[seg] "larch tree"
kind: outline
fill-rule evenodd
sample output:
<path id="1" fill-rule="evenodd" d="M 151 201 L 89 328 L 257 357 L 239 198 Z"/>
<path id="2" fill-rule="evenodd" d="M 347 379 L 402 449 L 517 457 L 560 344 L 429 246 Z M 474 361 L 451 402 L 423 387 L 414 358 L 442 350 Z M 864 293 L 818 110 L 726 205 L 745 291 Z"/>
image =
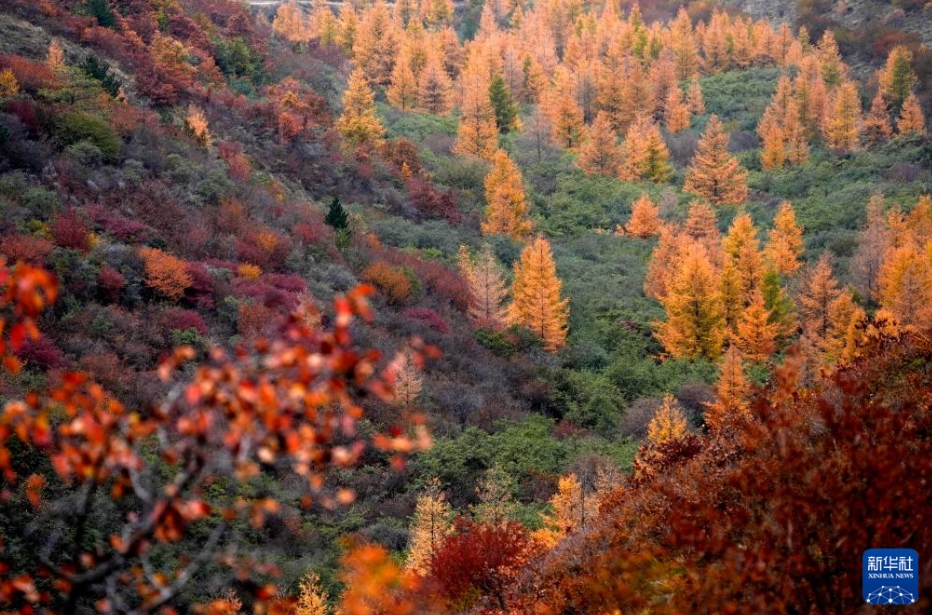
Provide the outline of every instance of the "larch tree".
<path id="1" fill-rule="evenodd" d="M 655 335 L 670 355 L 676 358 L 694 358 L 703 357 L 714 361 L 720 355 L 724 338 L 724 320 L 722 300 L 715 273 L 704 250 L 700 246 L 695 246 L 682 256 L 666 297 L 661 300 L 667 316 L 666 321 L 655 323 Z"/>
<path id="2" fill-rule="evenodd" d="M 894 113 L 898 113 L 911 93 L 913 87 L 917 81 L 916 75 L 912 68 L 912 54 L 908 48 L 902 45 L 896 45 L 889 53 L 884 66 L 878 73 L 878 80 L 880 87 L 880 92 L 888 102 Z"/>
<path id="3" fill-rule="evenodd" d="M 580 167 L 586 174 L 612 177 L 616 175 L 621 159 L 621 152 L 617 144 L 618 136 L 614 130 L 608 117 L 604 112 L 600 111 L 597 115 L 589 131 L 589 137 L 579 149 L 579 156 L 577 161 Z"/>
<path id="4" fill-rule="evenodd" d="M 545 96 L 544 106 L 552 126 L 552 139 L 563 148 L 572 150 L 580 145 L 585 135 L 583 110 L 576 101 L 575 90 L 575 79 L 573 75 L 567 68 L 560 66 L 557 70 L 552 88 Z"/>
<path id="5" fill-rule="evenodd" d="M 376 114 L 374 96 L 361 69 L 357 67 L 350 76 L 348 86 L 343 98 L 343 112 L 335 126 L 343 138 L 355 145 L 363 143 L 378 143 L 384 135 L 384 129 Z"/>
<path id="6" fill-rule="evenodd" d="M 648 265 L 644 286 L 644 291 L 646 295 L 662 302 L 668 295 L 675 277 L 678 271 L 680 260 L 690 246 L 690 240 L 685 234 L 681 233 L 672 225 L 664 225 L 660 230 L 659 240 L 651 255 Z"/>
<path id="7" fill-rule="evenodd" d="M 441 59 L 435 54 L 428 56 L 428 61 L 421 73 L 418 91 L 418 104 L 420 108 L 429 113 L 436 115 L 446 115 L 451 110 L 451 93 L 452 83 L 442 64 Z"/>
<path id="8" fill-rule="evenodd" d="M 891 239 L 886 217 L 884 211 L 884 197 L 880 194 L 875 194 L 870 199 L 867 206 L 866 224 L 858 234 L 858 247 L 852 258 L 850 267 L 856 289 L 869 301 L 878 302 L 880 297 L 880 274 L 884 259 L 891 244 Z"/>
<path id="9" fill-rule="evenodd" d="M 653 445 L 661 445 L 681 439 L 688 433 L 688 426 L 686 418 L 682 408 L 672 394 L 666 394 L 663 399 L 660 408 L 655 412 L 648 425 L 647 441 Z"/>
<path id="10" fill-rule="evenodd" d="M 413 407 L 423 388 L 423 379 L 420 368 L 415 360 L 412 352 L 408 349 L 404 349 L 397 354 L 392 364 L 392 371 L 394 375 L 393 399 L 396 404 L 404 408 L 409 409 Z"/>
<path id="11" fill-rule="evenodd" d="M 418 497 L 413 520 L 410 529 L 409 544 L 406 567 L 424 577 L 429 573 L 431 560 L 453 528 L 453 511 L 443 492 L 439 479 L 433 478 L 428 483 L 422 495 Z"/>
<path id="12" fill-rule="evenodd" d="M 551 547 L 557 543 L 561 538 L 571 533 L 585 529 L 594 519 L 597 512 L 597 499 L 587 492 L 586 488 L 573 473 L 558 479 L 557 491 L 551 499 L 551 512 L 543 516 L 543 523 L 544 527 L 533 534 L 535 538 L 546 546 Z"/>
<path id="13" fill-rule="evenodd" d="M 932 323 L 932 277 L 930 273 L 929 258 L 915 243 L 909 242 L 901 247 L 893 250 L 888 255 L 880 273 L 880 304 L 887 310 L 905 327 L 925 328 Z"/>
<path id="14" fill-rule="evenodd" d="M 727 260 L 735 266 L 739 274 L 742 299 L 744 306 L 748 305 L 753 298 L 753 294 L 759 289 L 764 272 L 764 263 L 756 228 L 749 214 L 744 213 L 735 217 L 727 235 L 723 240 L 722 244 Z"/>
<path id="15" fill-rule="evenodd" d="M 674 134 L 689 128 L 691 119 L 689 106 L 685 100 L 682 92 L 679 86 L 675 85 L 669 89 L 663 106 L 664 112 L 664 120 L 666 128 L 669 133 Z"/>
<path id="16" fill-rule="evenodd" d="M 330 611 L 328 604 L 328 594 L 322 589 L 319 575 L 312 572 L 307 572 L 301 579 L 299 586 L 299 592 L 297 603 L 294 608 L 294 615 L 329 615 Z"/>
<path id="17" fill-rule="evenodd" d="M 788 295 L 782 283 L 780 274 L 773 270 L 768 270 L 764 275 L 761 285 L 761 292 L 764 300 L 764 304 L 770 315 L 768 321 L 776 326 L 777 340 L 781 343 L 796 334 L 799 325 L 794 304 Z"/>
<path id="18" fill-rule="evenodd" d="M 778 326 L 771 322 L 771 313 L 766 307 L 762 293 L 758 290 L 754 295 L 750 303 L 744 310 L 737 324 L 737 333 L 732 340 L 746 358 L 752 361 L 759 362 L 767 360 L 777 349 Z"/>
<path id="19" fill-rule="evenodd" d="M 697 76 L 694 76 L 690 82 L 689 89 L 688 87 L 686 100 L 689 111 L 694 115 L 701 115 L 705 113 L 705 104 L 701 85 Z"/>
<path id="20" fill-rule="evenodd" d="M 716 400 L 707 406 L 704 417 L 704 421 L 711 431 L 715 432 L 720 430 L 738 418 L 747 418 L 750 414 L 750 407 L 749 398 L 751 391 L 751 386 L 745 375 L 745 371 L 743 357 L 736 346 L 731 346 L 725 353 L 720 367 L 718 380 L 715 387 Z"/>
<path id="21" fill-rule="evenodd" d="M 647 238 L 655 236 L 659 233 L 662 222 L 659 216 L 659 210 L 647 193 L 643 193 L 632 205 L 632 209 L 631 217 L 625 226 L 625 234 L 631 236 L 641 238 Z"/>
<path id="22" fill-rule="evenodd" d="M 515 262 L 512 292 L 513 301 L 509 311 L 509 318 L 512 323 L 528 328 L 541 338 L 547 351 L 555 351 L 565 344 L 569 311 L 568 300 L 561 297 L 562 284 L 557 275 L 549 243 L 539 235 L 523 251 L 519 262 Z"/>
<path id="23" fill-rule="evenodd" d="M 461 114 L 456 143 L 453 148 L 454 153 L 489 159 L 496 155 L 498 148 L 498 132 L 495 113 L 490 100 L 489 93 L 490 78 L 486 70 L 476 62 L 470 62 L 459 78 L 463 94 L 461 106 Z"/>
<path id="24" fill-rule="evenodd" d="M 784 200 L 780 205 L 773 222 L 773 226 L 764 252 L 765 260 L 770 268 L 787 277 L 794 275 L 802 266 L 801 259 L 804 249 L 802 230 L 796 220 L 795 212 L 790 202 Z"/>
<path id="25" fill-rule="evenodd" d="M 817 46 L 817 53 L 822 80 L 827 88 L 831 89 L 841 84 L 846 75 L 846 69 L 842 61 L 838 46 L 834 34 L 831 29 L 826 29 Z"/>
<path id="26" fill-rule="evenodd" d="M 833 274 L 831 265 L 827 254 L 823 254 L 804 281 L 798 300 L 798 310 L 804 334 L 810 338 L 818 347 L 822 348 L 828 338 L 831 326 L 830 307 L 832 303 L 841 293 Z"/>
<path id="27" fill-rule="evenodd" d="M 717 205 L 745 203 L 748 195 L 747 172 L 740 165 L 739 161 L 728 150 L 729 137 L 717 115 L 713 114 L 710 118 L 706 129 L 698 144 L 695 156 L 686 176 L 684 191 L 699 195 Z"/>
<path id="28" fill-rule="evenodd" d="M 469 285 L 470 291 L 469 314 L 480 327 L 499 329 L 503 327 L 506 321 L 507 313 L 504 303 L 508 293 L 502 268 L 489 245 L 485 243 L 478 255 L 472 257 L 464 246 L 460 248 L 459 267 Z"/>
<path id="29" fill-rule="evenodd" d="M 398 25 L 392 18 L 389 10 L 383 0 L 377 0 L 374 4 L 363 12 L 355 33 L 352 50 L 355 67 L 361 71 L 368 83 L 385 86 L 390 83 L 393 68 L 400 51 L 402 34 Z"/>
<path id="30" fill-rule="evenodd" d="M 902 110 L 897 122 L 897 130 L 900 135 L 915 134 L 921 135 L 925 133 L 925 119 L 917 96 L 913 92 L 905 100 L 902 106 Z"/>
<path id="31" fill-rule="evenodd" d="M 53 39 L 50 43 L 47 51 L 46 64 L 53 72 L 58 72 L 65 68 L 65 56 L 63 48 L 57 39 Z"/>
<path id="32" fill-rule="evenodd" d="M 352 3 L 346 2 L 341 5 L 338 17 L 338 27 L 337 42 L 344 51 L 351 53 L 354 46 L 359 23 L 356 11 Z"/>
<path id="33" fill-rule="evenodd" d="M 621 149 L 621 161 L 618 172 L 619 177 L 626 181 L 632 181 L 644 179 L 660 183 L 668 181 L 672 175 L 673 169 L 669 162 L 669 152 L 658 127 L 646 116 L 642 116 L 630 125 Z"/>
<path id="34" fill-rule="evenodd" d="M 532 224 L 528 216 L 528 205 L 525 195 L 521 171 L 504 150 L 498 150 L 492 158 L 492 167 L 485 179 L 486 217 L 481 226 L 483 234 L 505 234 L 519 240 L 526 238 L 532 229 Z"/>
<path id="35" fill-rule="evenodd" d="M 718 227 L 716 213 L 707 201 L 700 199 L 696 199 L 690 204 L 683 230 L 684 234 L 692 240 L 703 246 L 710 261 L 714 268 L 719 268 L 722 264 L 724 257 L 722 246 L 722 237 Z"/>
<path id="36" fill-rule="evenodd" d="M 487 469 L 476 488 L 478 503 L 472 506 L 470 510 L 476 521 L 485 525 L 500 527 L 514 520 L 517 510 L 517 503 L 514 499 L 515 480 L 498 462 Z"/>
<path id="37" fill-rule="evenodd" d="M 887 104 L 880 92 L 872 100 L 869 112 L 865 118 L 862 127 L 862 139 L 869 146 L 877 145 L 889 139 L 892 134 L 892 128 L 890 122 L 890 116 Z"/>
<path id="38" fill-rule="evenodd" d="M 757 132 L 762 142 L 761 165 L 764 170 L 783 168 L 787 158 L 786 143 L 785 135 L 773 105 L 769 105 L 765 111 L 757 127 Z"/>
<path id="39" fill-rule="evenodd" d="M 410 111 L 418 105 L 419 91 L 417 80 L 406 57 L 403 53 L 392 70 L 390 86 L 386 89 L 386 95 L 390 104 L 401 111 Z"/>
<path id="40" fill-rule="evenodd" d="M 306 19 L 302 10 L 296 0 L 289 0 L 279 6 L 272 24 L 273 30 L 281 37 L 299 47 L 309 41 L 312 36 L 311 28 Z"/>
<path id="41" fill-rule="evenodd" d="M 789 102 L 783 124 L 783 132 L 785 140 L 786 153 L 787 159 L 790 164 L 800 164 L 806 161 L 809 157 L 810 151 L 806 133 L 806 129 L 802 121 L 799 102 L 794 99 Z"/>
<path id="42" fill-rule="evenodd" d="M 745 308 L 745 300 L 741 274 L 734 260 L 728 258 L 721 270 L 719 287 L 721 296 L 723 311 L 723 322 L 726 329 L 727 336 L 733 336 L 737 334 L 738 324 Z"/>
<path id="43" fill-rule="evenodd" d="M 823 126 L 823 133 L 828 147 L 839 151 L 855 151 L 859 148 L 861 125 L 861 105 L 856 84 L 851 81 L 846 81 L 837 88 L 833 94 Z"/>

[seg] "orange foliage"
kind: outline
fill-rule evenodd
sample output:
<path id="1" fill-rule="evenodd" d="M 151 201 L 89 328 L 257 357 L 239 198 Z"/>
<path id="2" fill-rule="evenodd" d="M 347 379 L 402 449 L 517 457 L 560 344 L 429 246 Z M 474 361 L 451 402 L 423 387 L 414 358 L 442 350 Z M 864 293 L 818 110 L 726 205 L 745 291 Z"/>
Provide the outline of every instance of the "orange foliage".
<path id="1" fill-rule="evenodd" d="M 389 304 L 395 304 L 402 303 L 412 296 L 414 288 L 411 278 L 406 272 L 383 261 L 376 261 L 367 266 L 362 274 L 362 279 L 373 284 L 382 292 Z"/>
<path id="2" fill-rule="evenodd" d="M 557 275 L 549 243 L 544 238 L 539 236 L 529 243 L 514 266 L 515 275 L 512 291 L 513 300 L 509 315 L 511 322 L 528 328 L 539 336 L 547 350 L 554 351 L 565 345 L 569 312 L 568 300 L 561 297 L 562 284 Z"/>
<path id="3" fill-rule="evenodd" d="M 632 209 L 631 218 L 625 226 L 625 231 L 628 235 L 641 238 L 648 238 L 656 235 L 660 232 L 660 228 L 662 224 L 657 207 L 645 192 L 632 204 Z"/>
<path id="4" fill-rule="evenodd" d="M 741 168 L 738 160 L 728 152 L 728 135 L 718 117 L 713 114 L 710 118 L 705 132 L 700 140 L 692 165 L 687 172 L 684 190 L 704 197 L 714 204 L 739 204 L 744 202 L 748 197 L 747 172 Z"/>
<path id="5" fill-rule="evenodd" d="M 187 271 L 187 263 L 183 260 L 156 248 L 143 247 L 138 251 L 144 262 L 146 277 L 146 285 L 157 291 L 169 299 L 177 300 L 183 297 L 186 289 L 191 286 L 193 281 Z"/>

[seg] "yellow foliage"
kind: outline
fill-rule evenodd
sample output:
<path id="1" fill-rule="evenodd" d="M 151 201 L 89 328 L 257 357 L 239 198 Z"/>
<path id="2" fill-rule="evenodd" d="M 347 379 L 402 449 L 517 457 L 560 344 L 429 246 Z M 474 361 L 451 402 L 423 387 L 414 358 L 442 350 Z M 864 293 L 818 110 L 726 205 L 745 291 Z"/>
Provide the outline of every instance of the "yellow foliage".
<path id="1" fill-rule="evenodd" d="M 237 266 L 237 276 L 247 279 L 256 279 L 262 275 L 262 269 L 257 265 L 249 263 L 244 263 Z"/>
<path id="2" fill-rule="evenodd" d="M 525 196 L 522 176 L 517 166 L 503 150 L 498 150 L 492 160 L 492 168 L 485 179 L 486 219 L 482 224 L 483 234 L 506 234 L 519 240 L 527 236 L 533 227 L 527 216 L 528 205 Z"/>
<path id="3" fill-rule="evenodd" d="M 543 340 L 545 349 L 555 351 L 565 344 L 569 313 L 568 300 L 561 298 L 561 282 L 558 278 L 549 243 L 543 237 L 537 237 L 523 251 L 519 262 L 515 262 L 515 276 L 512 290 L 513 300 L 509 314 L 510 321 L 515 324 L 526 327 L 537 334 Z"/>
<path id="4" fill-rule="evenodd" d="M 687 422 L 681 406 L 671 394 L 666 394 L 660 407 L 654 415 L 648 425 L 648 441 L 654 445 L 660 445 L 683 438 L 687 433 Z"/>

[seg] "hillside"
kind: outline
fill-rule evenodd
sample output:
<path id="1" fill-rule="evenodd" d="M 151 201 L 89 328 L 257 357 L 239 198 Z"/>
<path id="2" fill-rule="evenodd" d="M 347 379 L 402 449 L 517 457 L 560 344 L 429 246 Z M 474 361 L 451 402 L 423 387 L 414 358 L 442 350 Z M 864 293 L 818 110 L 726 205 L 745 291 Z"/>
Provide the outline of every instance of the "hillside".
<path id="1" fill-rule="evenodd" d="M 0 402 L 0 598 L 15 612 L 394 613 L 799 612 L 853 612 L 861 605 L 858 562 L 864 549 L 932 546 L 929 501 L 899 496 L 929 480 L 929 330 L 932 319 L 932 140 L 927 129 L 932 98 L 932 57 L 922 43 L 929 10 L 916 4 L 735 3 L 751 17 L 706 2 L 633 4 L 419 2 L 254 5 L 228 0 L 13 0 L 0 7 L 0 264 Z M 928 607 L 932 567 L 922 559 L 920 601 L 916 612 Z"/>

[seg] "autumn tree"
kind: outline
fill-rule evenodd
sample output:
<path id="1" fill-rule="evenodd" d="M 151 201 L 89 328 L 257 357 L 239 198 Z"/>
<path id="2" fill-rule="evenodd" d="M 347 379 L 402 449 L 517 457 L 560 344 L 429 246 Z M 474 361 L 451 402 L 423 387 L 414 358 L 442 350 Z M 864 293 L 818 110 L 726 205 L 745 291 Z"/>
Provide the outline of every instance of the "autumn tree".
<path id="1" fill-rule="evenodd" d="M 336 124 L 336 128 L 344 138 L 354 145 L 365 143 L 378 143 L 382 138 L 385 131 L 376 114 L 373 94 L 367 82 L 361 69 L 356 68 L 350 76 L 347 89 L 343 97 L 343 112 Z"/>
<path id="2" fill-rule="evenodd" d="M 528 217 L 528 204 L 525 196 L 521 172 L 504 150 L 498 150 L 492 158 L 492 168 L 484 180 L 486 201 L 486 219 L 482 224 L 482 231 L 486 234 L 506 234 L 516 239 L 522 239 L 531 232 L 532 224 Z"/>
<path id="3" fill-rule="evenodd" d="M 203 146 L 209 147 L 211 143 L 211 134 L 210 136 L 208 121 L 202 109 L 195 105 L 191 104 L 188 107 L 185 119 L 185 125 L 197 142 Z"/>
<path id="4" fill-rule="evenodd" d="M 394 66 L 400 54 L 401 39 L 402 35 L 397 24 L 392 20 L 390 12 L 383 0 L 377 0 L 372 6 L 363 12 L 353 37 L 352 53 L 356 69 L 367 83 L 384 86 L 389 84 Z"/>
<path id="5" fill-rule="evenodd" d="M 660 445 L 680 439 L 687 433 L 688 429 L 687 421 L 681 406 L 671 394 L 666 394 L 659 408 L 653 416 L 648 425 L 647 441 L 654 445 Z"/>
<path id="6" fill-rule="evenodd" d="M 748 197 L 747 180 L 747 171 L 741 168 L 738 160 L 728 152 L 728 135 L 716 114 L 710 117 L 706 130 L 699 142 L 693 162 L 686 175 L 684 190 L 702 196 L 717 205 L 743 203 Z"/>
<path id="7" fill-rule="evenodd" d="M 802 230 L 797 224 L 794 209 L 788 201 L 783 201 L 780 205 L 774 219 L 768 242 L 764 251 L 765 260 L 769 266 L 781 275 L 789 277 L 796 273 L 802 265 L 800 259 L 804 250 L 802 235 Z"/>
<path id="8" fill-rule="evenodd" d="M 60 43 L 57 39 L 53 39 L 50 43 L 47 52 L 46 65 L 55 72 L 62 71 L 65 67 L 65 58 L 64 51 Z"/>
<path id="9" fill-rule="evenodd" d="M 390 103 L 396 108 L 402 111 L 409 111 L 417 105 L 419 96 L 419 92 L 417 80 L 411 68 L 410 64 L 404 56 L 396 62 L 391 74 L 391 82 L 389 86 L 386 90 L 386 95 Z"/>
<path id="10" fill-rule="evenodd" d="M 571 473 L 559 478 L 556 492 L 550 501 L 551 511 L 543 516 L 544 527 L 533 534 L 535 538 L 547 546 L 553 546 L 563 537 L 576 531 L 585 529 L 594 519 L 597 508 L 596 498 L 589 494 L 575 474 Z"/>
<path id="11" fill-rule="evenodd" d="M 694 115 L 701 115 L 705 113 L 705 105 L 702 90 L 698 78 L 694 76 L 691 81 L 687 92 L 687 96 L 686 100 L 689 111 Z"/>
<path id="12" fill-rule="evenodd" d="M 555 142 L 565 149 L 574 149 L 580 145 L 584 136 L 584 119 L 583 112 L 576 100 L 575 93 L 575 81 L 574 77 L 567 68 L 561 66 L 557 70 L 554 80 L 553 88 L 545 95 L 544 107 L 552 126 L 552 136 Z"/>
<path id="13" fill-rule="evenodd" d="M 456 142 L 453 148 L 454 153 L 492 159 L 498 149 L 498 131 L 495 112 L 490 100 L 489 93 L 490 80 L 486 71 L 478 63 L 470 62 L 460 77 L 463 94 L 460 120 Z"/>
<path id="14" fill-rule="evenodd" d="M 912 54 L 908 48 L 902 45 L 896 45 L 889 53 L 884 66 L 878 73 L 878 80 L 880 87 L 879 93 L 889 102 L 890 107 L 895 113 L 900 111 L 906 100 L 910 95 L 917 80 L 916 75 L 912 68 Z"/>
<path id="15" fill-rule="evenodd" d="M 902 110 L 897 122 L 897 130 L 900 135 L 905 135 L 911 133 L 921 135 L 925 133 L 925 120 L 918 98 L 913 92 L 905 100 L 902 106 Z"/>
<path id="16" fill-rule="evenodd" d="M 772 105 L 767 107 L 763 116 L 757 127 L 757 132 L 762 142 L 761 165 L 764 170 L 783 168 L 787 156 L 785 135 Z"/>
<path id="17" fill-rule="evenodd" d="M 469 285 L 470 291 L 469 313 L 479 326 L 495 329 L 501 328 L 506 322 L 507 312 L 504 302 L 508 293 L 504 279 L 504 272 L 490 246 L 485 244 L 475 259 L 463 245 L 459 254 L 459 267 Z"/>
<path id="18" fill-rule="evenodd" d="M 890 118 L 888 106 L 880 92 L 873 98 L 869 112 L 862 125 L 862 137 L 865 143 L 870 146 L 878 144 L 890 138 L 892 134 L 892 128 L 890 124 Z"/>
<path id="19" fill-rule="evenodd" d="M 800 164 L 806 161 L 809 157 L 810 151 L 806 133 L 806 129 L 802 121 L 800 107 L 798 102 L 794 99 L 789 102 L 783 122 L 783 134 L 785 142 L 787 160 L 791 164 Z"/>
<path id="20" fill-rule="evenodd" d="M 694 245 L 681 259 L 667 295 L 661 302 L 666 312 L 667 320 L 655 324 L 655 335 L 670 355 L 677 358 L 691 358 L 704 357 L 714 361 L 720 354 L 724 338 L 723 324 L 724 320 L 722 300 L 715 273 L 704 250 Z"/>
<path id="21" fill-rule="evenodd" d="M 798 328 L 795 305 L 783 285 L 779 273 L 771 269 L 766 271 L 761 282 L 761 291 L 764 301 L 764 305 L 769 313 L 769 322 L 776 326 L 776 335 L 778 343 L 784 341 L 795 335 Z"/>
<path id="22" fill-rule="evenodd" d="M 804 334 L 811 338 L 815 343 L 822 347 L 828 339 L 831 327 L 830 305 L 841 293 L 833 274 L 829 259 L 827 254 L 823 254 L 804 280 L 798 301 L 799 314 Z"/>
<path id="23" fill-rule="evenodd" d="M 749 417 L 751 384 L 746 378 L 743 358 L 736 345 L 731 345 L 725 353 L 719 369 L 719 376 L 715 388 L 715 401 L 706 408 L 704 418 L 706 425 L 713 431 L 718 431 L 735 420 Z"/>
<path id="24" fill-rule="evenodd" d="M 419 496 L 411 526 L 406 567 L 423 576 L 429 573 L 432 558 L 437 554 L 443 542 L 453 529 L 452 516 L 453 512 L 442 490 L 439 479 L 433 478 L 427 484 L 423 493 Z"/>
<path id="25" fill-rule="evenodd" d="M 887 310 L 904 326 L 922 328 L 927 327 L 932 321 L 932 276 L 930 272 L 929 258 L 915 243 L 911 242 L 892 250 L 887 256 L 880 273 L 880 303 Z"/>
<path id="26" fill-rule="evenodd" d="M 528 328 L 542 339 L 545 349 L 552 351 L 557 350 L 565 344 L 569 311 L 568 300 L 561 298 L 561 282 L 558 278 L 549 243 L 542 237 L 538 235 L 523 251 L 519 262 L 515 262 L 515 271 L 512 292 L 513 301 L 509 313 L 509 318 L 512 323 Z"/>
<path id="27" fill-rule="evenodd" d="M 15 97 L 20 92 L 20 87 L 15 75 L 11 69 L 7 68 L 0 71 L 0 101 Z"/>
<path id="28" fill-rule="evenodd" d="M 727 235 L 722 242 L 726 258 L 736 268 L 739 278 L 741 298 L 744 306 L 749 305 L 755 292 L 759 289 L 764 272 L 764 259 L 760 249 L 760 243 L 757 235 L 758 231 L 749 214 L 744 213 L 735 217 Z"/>
<path id="29" fill-rule="evenodd" d="M 471 507 L 471 512 L 475 520 L 483 525 L 496 526 L 501 526 L 513 520 L 517 510 L 517 504 L 514 499 L 513 493 L 515 486 L 515 482 L 512 476 L 503 468 L 501 464 L 495 463 L 486 471 L 476 487 L 476 494 L 479 502 Z"/>
<path id="30" fill-rule="evenodd" d="M 301 579 L 299 586 L 299 593 L 297 603 L 294 610 L 294 615 L 329 615 L 330 611 L 328 604 L 328 595 L 322 588 L 320 584 L 320 576 L 313 572 L 308 572 Z"/>
<path id="31" fill-rule="evenodd" d="M 279 6 L 272 24 L 273 30 L 280 36 L 286 40 L 294 44 L 296 48 L 300 47 L 311 39 L 312 33 L 302 10 L 296 0 L 289 0 L 279 5 Z"/>
<path id="32" fill-rule="evenodd" d="M 733 337 L 733 342 L 745 357 L 752 361 L 760 362 L 768 359 L 777 349 L 778 326 L 771 321 L 770 311 L 766 308 L 762 292 L 756 291 L 749 305 L 745 308 L 737 325 L 737 334 Z"/>
<path id="33" fill-rule="evenodd" d="M 632 205 L 631 212 L 631 217 L 625 226 L 625 233 L 630 236 L 642 238 L 648 238 L 656 235 L 660 232 L 660 228 L 662 224 L 658 209 L 647 193 L 643 193 Z"/>
<path id="34" fill-rule="evenodd" d="M 579 149 L 578 165 L 586 174 L 614 177 L 617 173 L 621 158 L 621 153 L 617 143 L 618 135 L 612 128 L 611 123 L 607 115 L 600 110 L 589 131 L 589 137 Z"/>
<path id="35" fill-rule="evenodd" d="M 836 150 L 855 151 L 859 148 L 861 125 L 861 105 L 856 84 L 850 81 L 846 81 L 835 90 L 823 126 L 823 133 L 828 147 Z"/>
<path id="36" fill-rule="evenodd" d="M 178 300 L 184 296 L 184 291 L 194 282 L 187 270 L 187 263 L 183 260 L 156 248 L 144 247 L 138 251 L 144 262 L 146 285 L 168 298 L 174 300 Z"/>
<path id="37" fill-rule="evenodd" d="M 651 254 L 645 278 L 644 291 L 647 296 L 662 301 L 668 296 L 674 279 L 678 271 L 680 261 L 690 247 L 690 239 L 673 225 L 665 225 L 660 228 L 659 241 Z"/>
<path id="38" fill-rule="evenodd" d="M 433 53 L 429 58 L 420 75 L 420 82 L 418 88 L 418 104 L 420 108 L 429 113 L 437 115 L 446 115 L 451 109 L 451 82 L 438 57 Z"/>
<path id="39" fill-rule="evenodd" d="M 664 114 L 664 120 L 666 128 L 669 133 L 674 134 L 689 128 L 691 119 L 689 105 L 685 100 L 683 94 L 678 85 L 674 85 L 669 90 L 663 106 Z"/>
<path id="40" fill-rule="evenodd" d="M 397 354 L 390 368 L 392 374 L 394 378 L 393 391 L 393 401 L 400 406 L 407 409 L 412 408 L 423 387 L 423 377 L 416 357 L 410 349 L 404 349 Z"/>
<path id="41" fill-rule="evenodd" d="M 627 181 L 646 179 L 659 183 L 668 181 L 672 175 L 672 167 L 669 162 L 669 152 L 657 125 L 644 115 L 630 125 L 621 149 L 621 161 L 618 172 L 620 178 Z"/>
<path id="42" fill-rule="evenodd" d="M 884 210 L 884 197 L 880 194 L 875 194 L 870 198 L 866 210 L 866 223 L 858 235 L 858 246 L 852 258 L 850 267 L 855 281 L 855 286 L 867 300 L 875 302 L 879 300 L 880 279 L 880 272 L 887 252 L 891 244 L 891 239 Z"/>

